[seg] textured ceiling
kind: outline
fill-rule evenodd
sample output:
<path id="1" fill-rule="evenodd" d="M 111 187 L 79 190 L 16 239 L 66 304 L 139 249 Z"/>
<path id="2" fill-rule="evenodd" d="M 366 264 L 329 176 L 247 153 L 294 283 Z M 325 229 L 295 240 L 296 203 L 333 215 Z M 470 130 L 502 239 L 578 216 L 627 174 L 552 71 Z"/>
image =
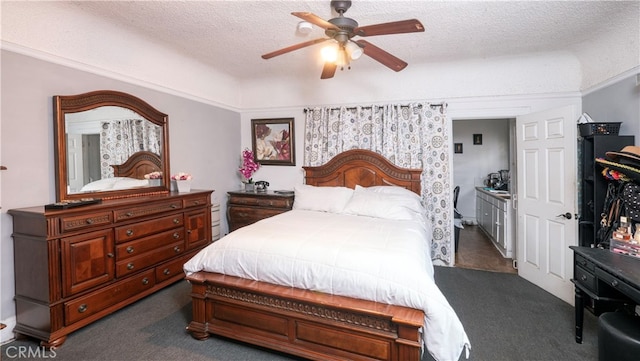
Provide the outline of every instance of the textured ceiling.
<path id="1" fill-rule="evenodd" d="M 409 67 L 418 63 L 440 62 L 517 55 L 526 53 L 570 50 L 614 25 L 621 19 L 638 15 L 638 2 L 604 1 L 500 1 L 496 2 L 474 1 L 378 1 L 356 0 L 345 15 L 358 21 L 361 26 L 415 18 L 423 23 L 426 32 L 366 37 L 367 40 L 409 63 Z M 260 58 L 262 54 L 295 44 L 324 36 L 323 30 L 315 27 L 311 34 L 304 36 L 295 32 L 299 19 L 290 12 L 311 12 L 325 19 L 336 17 L 326 1 L 79 1 L 67 4 L 149 37 L 154 41 L 239 79 L 257 77 L 266 73 L 287 75 L 314 72 L 319 76 L 322 66 L 316 61 L 321 45 L 312 46 L 267 60 Z M 361 68 L 391 70 L 364 56 L 351 64 L 353 69 Z"/>

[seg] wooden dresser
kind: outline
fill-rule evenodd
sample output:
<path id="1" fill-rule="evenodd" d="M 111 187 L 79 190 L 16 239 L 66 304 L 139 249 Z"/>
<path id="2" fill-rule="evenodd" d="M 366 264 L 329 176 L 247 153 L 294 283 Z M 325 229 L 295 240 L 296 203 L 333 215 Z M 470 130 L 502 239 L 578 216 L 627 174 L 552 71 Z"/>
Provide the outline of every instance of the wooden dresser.
<path id="1" fill-rule="evenodd" d="M 291 210 L 293 205 L 294 195 L 292 194 L 287 195 L 277 194 L 272 191 L 264 192 L 228 191 L 229 198 L 227 204 L 227 219 L 230 232 L 263 219 Z"/>
<path id="2" fill-rule="evenodd" d="M 13 226 L 17 325 L 14 331 L 19 334 L 27 335 L 41 340 L 41 345 L 47 347 L 62 345 L 68 334 L 183 278 L 183 264 L 199 250 L 210 243 L 212 238 L 211 209 L 211 191 L 195 190 L 189 193 L 175 193 L 110 200 L 97 204 L 65 209 L 47 209 L 43 206 L 8 210 L 13 218 Z"/>

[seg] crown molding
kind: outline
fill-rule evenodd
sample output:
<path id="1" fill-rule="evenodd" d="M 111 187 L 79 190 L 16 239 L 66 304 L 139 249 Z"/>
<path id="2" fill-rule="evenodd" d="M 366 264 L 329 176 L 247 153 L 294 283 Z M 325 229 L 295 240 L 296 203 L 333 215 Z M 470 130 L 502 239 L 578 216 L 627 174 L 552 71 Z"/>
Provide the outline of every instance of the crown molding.
<path id="1" fill-rule="evenodd" d="M 240 113 L 240 109 L 208 99 L 203 98 L 183 91 L 171 88 L 147 81 L 125 74 L 115 72 L 62 57 L 2 40 L 0 43 L 0 49 L 9 51 L 59 65 L 120 81 L 134 85 L 162 92 L 168 94 L 221 108 Z"/>
<path id="2" fill-rule="evenodd" d="M 628 78 L 634 76 L 640 75 L 640 64 L 624 72 L 606 80 L 594 86 L 588 88 L 583 91 L 581 95 L 585 96 L 605 88 Z"/>

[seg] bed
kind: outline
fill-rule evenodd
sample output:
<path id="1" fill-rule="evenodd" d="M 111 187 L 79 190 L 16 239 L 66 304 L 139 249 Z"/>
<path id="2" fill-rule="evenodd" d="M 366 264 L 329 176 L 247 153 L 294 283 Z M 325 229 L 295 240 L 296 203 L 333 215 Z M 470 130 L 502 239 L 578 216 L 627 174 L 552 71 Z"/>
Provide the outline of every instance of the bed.
<path id="1" fill-rule="evenodd" d="M 149 181 L 143 176 L 153 172 L 161 172 L 162 168 L 160 156 L 154 153 L 147 151 L 140 151 L 131 155 L 124 163 L 117 165 L 111 165 L 114 172 L 114 177 L 106 178 L 91 182 L 81 188 L 81 192 L 89 192 L 118 190 L 149 186 Z"/>
<path id="2" fill-rule="evenodd" d="M 297 187 L 293 210 L 236 230 L 198 253 L 183 267 L 192 286 L 193 315 L 187 329 L 195 339 L 205 339 L 212 335 L 218 335 L 295 355 L 318 360 L 420 360 L 425 344 L 436 360 L 455 360 L 470 347 L 468 339 L 456 315 L 433 281 L 433 268 L 430 258 L 430 227 L 413 219 L 415 212 L 405 213 L 400 207 L 397 219 L 381 219 L 372 214 L 349 213 L 348 209 L 375 213 L 377 208 L 366 202 L 352 208 L 356 194 L 371 196 L 370 192 L 407 192 L 419 199 L 421 170 L 398 168 L 376 153 L 364 150 L 351 150 L 338 155 L 321 167 L 305 167 L 305 185 Z M 266 272 L 270 265 L 282 265 L 285 271 Z M 327 209 L 313 209 L 295 204 L 319 204 Z M 314 258 L 319 254 L 330 260 L 325 264 Z M 246 243 L 249 251 L 236 251 Z M 396 208 L 384 209 L 395 215 Z M 345 204 L 338 206 L 338 199 L 344 199 Z M 257 258 L 259 252 L 268 258 Z M 312 233 L 308 228 L 319 228 Z M 316 203 L 308 201 L 315 196 Z"/>
<path id="3" fill-rule="evenodd" d="M 140 151 L 131 155 L 123 164 L 117 165 L 112 165 L 114 172 L 114 177 L 127 177 L 137 179 L 144 179 L 144 175 L 154 172 L 162 172 L 162 166 L 160 156 L 152 152 L 146 151 Z"/>

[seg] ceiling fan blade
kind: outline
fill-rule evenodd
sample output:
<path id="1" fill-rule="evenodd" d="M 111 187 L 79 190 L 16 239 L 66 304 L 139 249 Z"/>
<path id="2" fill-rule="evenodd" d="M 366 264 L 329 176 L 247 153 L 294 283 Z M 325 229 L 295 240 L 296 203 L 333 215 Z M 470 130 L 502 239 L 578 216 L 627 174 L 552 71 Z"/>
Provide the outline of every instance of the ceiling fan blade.
<path id="1" fill-rule="evenodd" d="M 293 51 L 325 41 L 330 40 L 330 38 L 320 38 L 297 44 L 284 48 L 275 51 L 262 55 L 262 59 L 268 59 Z"/>
<path id="2" fill-rule="evenodd" d="M 364 40 L 357 40 L 356 42 L 363 48 L 364 54 L 370 57 L 393 70 L 398 72 L 404 69 L 408 64 L 402 60 L 398 58 L 378 47 Z"/>
<path id="3" fill-rule="evenodd" d="M 330 62 L 326 62 L 323 68 L 321 76 L 321 79 L 327 79 L 332 78 L 335 74 L 337 68 L 337 64 L 335 63 Z"/>
<path id="4" fill-rule="evenodd" d="M 424 26 L 416 19 L 399 21 L 358 27 L 354 29 L 354 34 L 361 36 L 369 36 L 382 35 L 406 33 L 421 32 L 425 32 Z"/>
<path id="5" fill-rule="evenodd" d="M 291 14 L 302 19 L 320 27 L 324 29 L 329 29 L 340 30 L 337 26 L 323 19 L 312 13 L 308 12 L 292 12 Z"/>

